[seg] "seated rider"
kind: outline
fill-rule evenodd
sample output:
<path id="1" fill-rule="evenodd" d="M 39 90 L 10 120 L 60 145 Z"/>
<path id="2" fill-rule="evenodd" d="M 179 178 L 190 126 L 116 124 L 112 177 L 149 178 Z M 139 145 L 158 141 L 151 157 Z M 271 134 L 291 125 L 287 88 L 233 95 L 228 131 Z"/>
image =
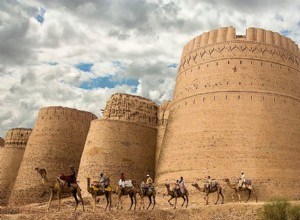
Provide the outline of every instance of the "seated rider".
<path id="1" fill-rule="evenodd" d="M 178 192 L 176 193 L 179 194 L 180 194 L 180 191 L 179 180 L 176 180 L 175 187 L 174 186 L 174 191 Z"/>
<path id="2" fill-rule="evenodd" d="M 123 191 L 125 187 L 125 178 L 124 173 L 121 173 L 121 174 L 118 184 L 119 184 L 119 188 Z"/>
<path id="3" fill-rule="evenodd" d="M 208 176 L 205 183 L 207 189 L 211 190 L 212 180 L 210 176 Z"/>
<path id="4" fill-rule="evenodd" d="M 147 177 L 145 185 L 143 190 L 144 192 L 145 194 L 152 185 L 153 183 L 153 181 L 149 174 L 147 174 Z"/>
<path id="5" fill-rule="evenodd" d="M 185 182 L 182 176 L 181 176 L 178 183 L 179 183 L 179 187 L 182 194 L 184 194 L 185 190 L 186 190 L 185 186 Z"/>
<path id="6" fill-rule="evenodd" d="M 100 182 L 100 186 L 102 189 L 104 193 L 105 185 L 104 187 L 105 183 L 105 177 L 102 171 L 100 174 L 100 179 L 99 184 Z"/>
<path id="7" fill-rule="evenodd" d="M 76 183 L 74 184 L 78 183 L 76 181 L 76 174 L 75 169 L 73 165 L 70 165 L 70 174 L 66 180 L 68 184 L 68 187 L 70 187 L 71 183 Z"/>
<path id="8" fill-rule="evenodd" d="M 239 187 L 242 188 L 245 183 L 245 175 L 243 171 L 242 170 L 241 175 L 239 179 Z"/>

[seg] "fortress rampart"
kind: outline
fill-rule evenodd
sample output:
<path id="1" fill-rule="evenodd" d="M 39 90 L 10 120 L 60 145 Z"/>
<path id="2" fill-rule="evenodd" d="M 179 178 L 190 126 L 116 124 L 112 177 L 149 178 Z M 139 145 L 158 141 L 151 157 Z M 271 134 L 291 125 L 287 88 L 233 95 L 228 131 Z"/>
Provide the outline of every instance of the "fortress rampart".
<path id="1" fill-rule="evenodd" d="M 25 149 L 26 144 L 31 133 L 32 129 L 22 128 L 13 128 L 8 131 L 6 136 L 5 143 L 4 147 L 0 147 L 0 170 L 1 168 L 0 177 L 0 205 L 7 205 L 8 199 L 10 195 L 21 163 Z"/>
<path id="2" fill-rule="evenodd" d="M 5 140 L 4 139 L 0 137 L 0 147 L 3 147 L 5 142 Z"/>
<path id="3" fill-rule="evenodd" d="M 168 122 L 169 112 L 171 104 L 171 101 L 166 101 L 159 106 L 157 114 L 157 118 L 158 122 L 157 131 L 156 149 L 155 164 L 156 166 L 158 162 L 161 149 L 161 147 L 165 133 L 165 130 Z"/>
<path id="4" fill-rule="evenodd" d="M 300 158 L 300 114 L 300 56 L 298 47 L 293 41 L 276 33 L 259 29 L 249 28 L 244 36 L 236 36 L 234 28 L 230 27 L 207 32 L 192 40 L 184 47 L 176 81 L 176 85 L 169 116 L 158 164 L 156 179 L 158 184 L 162 184 L 166 181 L 184 176 L 189 183 L 210 175 L 219 180 L 227 177 L 234 181 L 239 177 L 240 171 L 244 170 L 248 178 L 252 179 L 255 184 L 259 186 L 259 192 L 261 199 L 269 198 L 278 195 L 282 195 L 291 198 L 299 198 L 300 177 L 300 161 L 296 158 Z M 294 184 L 289 188 L 284 187 L 289 183 Z"/>
<path id="5" fill-rule="evenodd" d="M 40 198 L 41 193 L 45 188 L 40 177 L 34 169 L 38 167 L 47 169 L 48 178 L 53 178 L 63 173 L 67 174 L 69 170 L 69 166 L 73 165 L 77 171 L 78 169 L 84 145 L 90 125 L 91 120 L 98 119 L 93 113 L 73 109 L 60 107 L 48 107 L 40 110 L 38 117 L 36 121 L 32 132 L 28 141 L 24 155 L 11 196 L 9 200 L 9 204 L 16 205 L 28 204 L 34 202 L 46 201 L 48 198 Z"/>
<path id="6" fill-rule="evenodd" d="M 78 177 L 80 183 L 84 184 L 83 191 L 83 195 L 87 195 L 86 184 L 86 178 L 89 177 L 93 180 L 99 180 L 99 173 L 104 172 L 106 176 L 110 177 L 112 187 L 116 185 L 122 171 L 128 179 L 134 179 L 139 182 L 145 179 L 147 174 L 154 176 L 156 139 L 157 135 L 156 123 L 157 105 L 153 102 L 147 99 L 141 97 L 124 94 L 114 94 L 107 102 L 103 117 L 106 118 L 92 121 L 91 126 L 85 145 L 80 165 Z M 118 115 L 112 114 L 113 109 L 118 109 Z M 108 115 L 109 109 L 111 113 Z"/>

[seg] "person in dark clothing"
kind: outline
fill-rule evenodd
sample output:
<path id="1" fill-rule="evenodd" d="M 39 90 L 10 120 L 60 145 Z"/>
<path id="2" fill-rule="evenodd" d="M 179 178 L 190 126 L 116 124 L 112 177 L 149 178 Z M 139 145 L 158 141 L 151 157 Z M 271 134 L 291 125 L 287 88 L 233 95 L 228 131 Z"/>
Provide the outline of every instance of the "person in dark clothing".
<path id="1" fill-rule="evenodd" d="M 76 184 L 77 183 L 76 178 L 76 174 L 74 166 L 70 165 L 70 174 L 68 180 L 69 178 L 68 182 L 68 186 L 69 188 L 71 183 L 75 183 Z"/>

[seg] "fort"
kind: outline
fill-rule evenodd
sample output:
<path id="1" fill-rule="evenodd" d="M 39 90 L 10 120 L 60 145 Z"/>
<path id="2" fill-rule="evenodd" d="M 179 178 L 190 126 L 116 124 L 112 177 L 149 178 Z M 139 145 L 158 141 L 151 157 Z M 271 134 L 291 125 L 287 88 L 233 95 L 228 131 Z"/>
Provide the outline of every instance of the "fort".
<path id="1" fill-rule="evenodd" d="M 251 178 L 257 189 L 260 201 L 276 196 L 283 196 L 293 200 L 300 198 L 300 120 L 300 52 L 298 46 L 290 39 L 274 32 L 257 28 L 248 28 L 245 35 L 237 35 L 234 27 L 226 27 L 204 33 L 189 41 L 183 49 L 172 100 L 159 105 L 143 97 L 119 93 L 112 95 L 108 101 L 100 119 L 91 113 L 62 107 L 49 107 L 41 109 L 29 139 L 9 201 L 13 205 L 18 205 L 44 201 L 40 196 L 42 189 L 41 181 L 34 170 L 35 167 L 42 167 L 48 170 L 48 176 L 54 177 L 67 169 L 72 163 L 78 171 L 78 179 L 84 196 L 88 196 L 85 188 L 87 176 L 94 180 L 99 180 L 99 172 L 103 172 L 110 177 L 112 185 L 116 185 L 121 171 L 128 178 L 143 181 L 147 173 L 156 178 L 155 182 L 158 187 L 162 186 L 167 182 L 174 182 L 182 175 L 188 184 L 201 181 L 209 175 L 216 179 L 223 185 L 225 177 L 235 182 L 243 169 L 247 178 Z"/>
<path id="2" fill-rule="evenodd" d="M 97 119 L 95 115 L 89 112 L 69 108 L 55 107 L 47 107 L 40 110 L 26 147 L 13 189 L 9 201 L 9 205 L 20 205 L 43 201 L 47 200 L 49 198 L 41 198 L 41 195 L 45 189 L 42 184 L 41 180 L 34 169 L 37 167 L 42 167 L 46 169 L 48 176 L 54 178 L 64 172 L 69 172 L 69 166 L 72 165 L 78 170 L 81 156 L 88 131 L 92 120 Z"/>
<path id="3" fill-rule="evenodd" d="M 8 202 L 8 198 L 9 198 L 16 178 L 23 156 L 27 142 L 32 131 L 32 129 L 24 128 L 14 128 L 7 131 L 5 142 L 2 138 L 4 144 L 0 148 L 0 166 L 1 170 L 0 175 L 1 185 L 0 200 L 0 204 L 6 205 Z"/>

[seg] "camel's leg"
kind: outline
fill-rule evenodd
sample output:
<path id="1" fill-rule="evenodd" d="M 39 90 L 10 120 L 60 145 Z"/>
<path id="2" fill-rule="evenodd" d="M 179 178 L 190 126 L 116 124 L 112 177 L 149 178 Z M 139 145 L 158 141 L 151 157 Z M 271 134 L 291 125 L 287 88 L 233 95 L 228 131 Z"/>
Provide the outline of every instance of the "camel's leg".
<path id="1" fill-rule="evenodd" d="M 171 197 L 168 201 L 171 206 L 173 206 L 173 205 L 170 201 L 175 197 Z"/>
<path id="2" fill-rule="evenodd" d="M 251 196 L 251 190 L 248 190 L 249 194 L 248 192 L 248 197 L 246 201 L 244 202 L 247 203 Z"/>
<path id="3" fill-rule="evenodd" d="M 44 191 L 41 196 L 41 198 L 45 196 L 44 195 L 48 192 Z"/>
<path id="4" fill-rule="evenodd" d="M 134 210 L 136 210 L 136 206 L 137 200 L 136 194 L 133 195 L 134 203 Z"/>
<path id="5" fill-rule="evenodd" d="M 79 198 L 81 201 L 83 208 L 83 213 L 85 210 L 84 203 L 81 193 L 81 189 L 79 189 L 77 193 Z"/>
<path id="6" fill-rule="evenodd" d="M 224 197 L 222 191 L 221 189 L 220 194 L 222 198 L 222 204 L 224 204 Z"/>
<path id="7" fill-rule="evenodd" d="M 110 203 L 109 208 L 109 212 L 111 210 L 112 202 L 111 196 L 111 192 L 109 192 L 108 196 L 109 194 L 109 205 Z"/>
<path id="8" fill-rule="evenodd" d="M 177 201 L 177 197 L 175 197 L 175 202 L 174 209 L 176 209 Z"/>
<path id="9" fill-rule="evenodd" d="M 152 210 L 153 210 L 156 204 L 155 195 L 153 195 L 153 206 Z"/>
<path id="10" fill-rule="evenodd" d="M 149 200 L 149 204 L 147 208 L 147 211 L 152 203 L 152 199 L 151 196 L 152 198 L 151 194 L 149 197 L 148 195 Z"/>
<path id="11" fill-rule="evenodd" d="M 206 194 L 204 198 L 206 202 L 206 205 L 210 204 L 208 202 L 208 194 Z"/>
<path id="12" fill-rule="evenodd" d="M 237 192 L 236 188 L 235 190 L 231 195 L 233 201 L 234 203 L 234 196 Z"/>
<path id="13" fill-rule="evenodd" d="M 217 192 L 218 196 L 217 194 L 217 199 L 215 203 L 215 205 L 217 205 L 219 198 L 220 191 L 218 190 Z"/>
<path id="14" fill-rule="evenodd" d="M 58 211 L 60 211 L 61 201 L 60 192 L 57 192 L 58 198 Z"/>
<path id="15" fill-rule="evenodd" d="M 145 205 L 144 202 L 144 197 L 142 194 L 140 197 L 141 200 L 140 205 L 140 211 L 142 208 L 143 210 Z"/>
<path id="16" fill-rule="evenodd" d="M 105 210 L 106 211 L 109 205 L 109 200 L 108 193 L 105 193 L 106 201 L 107 202 Z"/>
<path id="17" fill-rule="evenodd" d="M 186 195 L 187 204 L 186 205 L 186 209 L 188 206 L 189 200 L 188 195 Z"/>
<path id="18" fill-rule="evenodd" d="M 49 212 L 50 205 L 52 201 L 53 195 L 53 190 L 51 190 L 50 198 L 48 202 L 48 205 L 47 212 Z"/>
<path id="19" fill-rule="evenodd" d="M 97 197 L 95 193 L 93 196 L 92 194 L 93 202 L 93 213 L 95 211 L 96 201 L 96 197 Z"/>
<path id="20" fill-rule="evenodd" d="M 129 209 L 130 211 L 133 205 L 133 195 L 130 195 L 131 205 Z"/>
<path id="21" fill-rule="evenodd" d="M 186 201 L 185 196 L 182 196 L 183 200 L 184 200 L 181 206 L 183 206 Z"/>
<path id="22" fill-rule="evenodd" d="M 78 205 L 79 201 L 78 203 L 77 195 L 76 197 L 77 192 L 74 190 L 72 193 L 72 194 L 74 198 L 76 203 L 74 212 L 76 212 Z"/>
<path id="23" fill-rule="evenodd" d="M 237 192 L 239 200 L 240 203 L 241 201 L 241 197 L 239 192 Z"/>

